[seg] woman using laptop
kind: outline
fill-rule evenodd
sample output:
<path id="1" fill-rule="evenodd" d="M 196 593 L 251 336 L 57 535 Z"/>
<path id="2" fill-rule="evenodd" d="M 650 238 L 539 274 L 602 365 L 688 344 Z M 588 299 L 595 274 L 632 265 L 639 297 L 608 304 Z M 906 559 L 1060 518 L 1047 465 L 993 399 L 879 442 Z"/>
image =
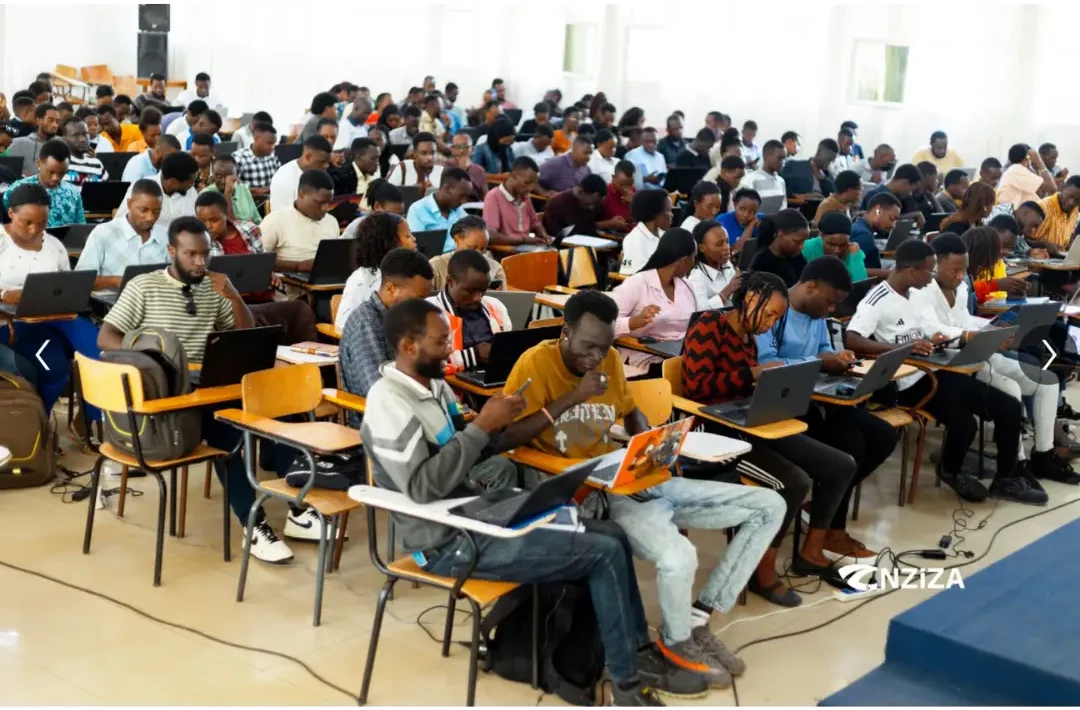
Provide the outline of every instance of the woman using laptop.
<path id="1" fill-rule="evenodd" d="M 697 254 L 688 279 L 694 291 L 698 310 L 722 308 L 729 306 L 731 297 L 740 285 L 742 277 L 731 260 L 731 250 L 727 230 L 715 221 L 710 220 L 699 223 L 691 233 L 697 245 Z"/>
<path id="2" fill-rule="evenodd" d="M 346 282 L 339 307 L 334 322 L 336 329 L 342 330 L 346 321 L 353 310 L 377 292 L 381 285 L 379 266 L 383 258 L 396 247 L 416 251 L 416 242 L 405 219 L 388 211 L 369 214 L 359 225 L 355 234 L 356 269 Z"/>
<path id="3" fill-rule="evenodd" d="M 814 493 L 810 505 L 810 524 L 800 550 L 794 554 L 791 571 L 798 576 L 817 576 L 837 583 L 840 577 L 823 551 L 827 530 L 856 472 L 854 459 L 803 434 L 769 441 L 710 423 L 706 426 L 728 436 L 736 435 L 753 443 L 753 450 L 736 463 L 736 472 L 777 490 L 784 498 L 787 506 L 784 522 L 749 583 L 749 590 L 776 604 L 789 607 L 801 604 L 801 596 L 780 581 L 775 570 L 779 549 L 791 523 L 813 485 Z M 733 311 L 706 311 L 690 328 L 685 341 L 682 374 L 683 395 L 694 401 L 709 405 L 752 396 L 761 371 L 781 363 L 758 364 L 755 337 L 773 330 L 782 338 L 788 305 L 787 288 L 777 275 L 764 272 L 750 272 L 732 297 Z"/>

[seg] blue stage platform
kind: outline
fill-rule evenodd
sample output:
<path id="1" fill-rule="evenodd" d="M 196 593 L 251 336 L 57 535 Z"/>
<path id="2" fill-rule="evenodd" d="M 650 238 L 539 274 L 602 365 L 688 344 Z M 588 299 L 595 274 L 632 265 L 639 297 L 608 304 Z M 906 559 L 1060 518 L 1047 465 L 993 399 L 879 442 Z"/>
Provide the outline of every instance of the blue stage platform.
<path id="1" fill-rule="evenodd" d="M 950 588 L 894 618 L 889 625 L 885 663 L 847 687 L 821 701 L 822 706 L 915 705 L 1080 705 L 1080 519 L 1049 534 L 964 580 L 965 588 Z"/>

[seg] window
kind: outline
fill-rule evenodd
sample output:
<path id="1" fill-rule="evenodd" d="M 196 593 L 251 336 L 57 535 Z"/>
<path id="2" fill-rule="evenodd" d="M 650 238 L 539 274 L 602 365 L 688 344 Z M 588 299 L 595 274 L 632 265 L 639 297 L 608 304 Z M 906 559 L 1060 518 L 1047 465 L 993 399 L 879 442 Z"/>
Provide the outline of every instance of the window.
<path id="1" fill-rule="evenodd" d="M 902 104 L 904 100 L 909 48 L 905 46 L 890 45 L 879 41 L 855 40 L 852 56 L 850 99 L 854 101 L 891 104 Z"/>
<path id="2" fill-rule="evenodd" d="M 564 38 L 563 72 L 567 74 L 585 77 L 591 76 L 595 62 L 594 49 L 596 45 L 596 26 L 591 24 L 576 24 L 566 24 Z"/>

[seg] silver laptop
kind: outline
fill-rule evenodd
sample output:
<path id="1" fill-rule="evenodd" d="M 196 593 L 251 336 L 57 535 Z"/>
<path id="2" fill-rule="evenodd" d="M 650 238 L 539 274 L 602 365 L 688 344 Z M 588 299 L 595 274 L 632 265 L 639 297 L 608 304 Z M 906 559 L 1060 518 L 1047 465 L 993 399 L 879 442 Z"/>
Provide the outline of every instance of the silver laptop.
<path id="1" fill-rule="evenodd" d="M 1066 266 L 1080 266 L 1080 237 L 1073 240 L 1064 259 L 1028 259 L 1027 264 L 1044 264 Z"/>
<path id="2" fill-rule="evenodd" d="M 775 214 L 781 210 L 786 200 L 786 195 L 773 195 L 762 198 L 760 209 L 761 212 L 767 215 Z"/>
<path id="3" fill-rule="evenodd" d="M 511 322 L 513 331 L 525 329 L 532 312 L 536 294 L 529 291 L 513 291 L 489 290 L 485 295 L 499 300 L 507 309 Z"/>

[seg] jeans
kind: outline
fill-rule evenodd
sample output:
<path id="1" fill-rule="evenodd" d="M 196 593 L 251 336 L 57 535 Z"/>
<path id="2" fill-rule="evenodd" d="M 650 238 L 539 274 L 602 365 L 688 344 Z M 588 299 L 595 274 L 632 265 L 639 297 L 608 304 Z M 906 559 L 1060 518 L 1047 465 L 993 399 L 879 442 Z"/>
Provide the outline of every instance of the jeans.
<path id="1" fill-rule="evenodd" d="M 37 371 L 31 362 L 11 348 L 4 344 L 0 344 L 0 372 L 5 372 L 14 375 L 20 376 L 27 380 L 33 386 L 35 390 L 38 390 L 38 378 Z"/>
<path id="2" fill-rule="evenodd" d="M 845 530 L 853 490 L 884 462 L 893 453 L 900 436 L 896 429 L 861 407 L 852 406 L 823 405 L 814 403 L 804 419 L 808 426 L 808 435 L 812 438 L 850 456 L 854 460 L 856 468 L 854 477 L 844 492 L 828 529 Z"/>
<path id="3" fill-rule="evenodd" d="M 968 375 L 945 371 L 936 371 L 938 388 L 934 396 L 922 407 L 944 425 L 946 432 L 942 449 L 941 467 L 948 474 L 960 473 L 964 458 L 978 431 L 975 417 L 992 420 L 994 424 L 994 439 L 997 450 L 997 470 L 999 476 L 1015 476 L 1021 431 L 1022 409 L 1019 400 Z M 897 401 L 904 406 L 912 406 L 926 396 L 931 386 L 931 377 L 924 376 L 912 386 L 899 392 Z"/>
<path id="4" fill-rule="evenodd" d="M 1044 371 L 1039 371 L 1042 383 L 1038 383 L 1030 379 L 1022 368 L 1020 360 L 999 353 L 991 356 L 987 365 L 976 373 L 976 377 L 981 381 L 1019 400 L 1023 396 L 1032 396 L 1032 403 L 1034 431 L 1034 452 L 1049 452 L 1053 447 L 1054 429 L 1056 421 L 1058 390 L 1058 381 L 1055 375 Z M 1038 366 L 1032 367 L 1029 363 L 1029 371 L 1037 370 Z"/>
<path id="5" fill-rule="evenodd" d="M 649 641 L 647 625 L 629 548 L 613 524 L 592 520 L 582 520 L 584 530 L 578 533 L 540 528 L 518 538 L 496 538 L 474 534 L 477 551 L 477 563 L 470 578 L 517 582 L 523 584 L 562 583 L 584 581 L 588 584 L 609 671 L 615 682 L 630 682 L 637 678 L 635 657 L 638 649 Z M 425 571 L 444 576 L 457 576 L 467 570 L 471 556 L 471 547 L 463 535 L 459 535 L 428 557 Z"/>
<path id="6" fill-rule="evenodd" d="M 656 565 L 659 604 L 663 621 L 662 637 L 665 644 L 680 643 L 691 636 L 691 598 L 697 563 L 697 550 L 691 541 L 679 533 L 680 528 L 719 530 L 738 528 L 721 561 L 712 571 L 697 599 L 707 606 L 725 613 L 731 609 L 779 528 L 784 517 L 785 503 L 775 491 L 716 481 L 694 480 L 677 477 L 643 491 L 633 498 L 625 496 L 609 496 L 611 518 L 626 532 L 635 555 Z"/>
<path id="7" fill-rule="evenodd" d="M 50 412 L 58 399 L 65 392 L 70 376 L 70 363 L 73 351 L 94 359 L 100 359 L 100 350 L 97 344 L 98 328 L 87 318 L 81 316 L 73 320 L 38 323 L 15 323 L 15 341 L 12 348 L 35 368 L 38 391 L 42 398 L 46 412 Z M 101 417 L 99 409 L 87 406 L 87 411 L 93 421 L 99 421 Z M 8 337 L 8 325 L 0 328 L 0 342 L 6 342 Z M 40 350 L 45 366 L 41 367 L 37 355 Z"/>

